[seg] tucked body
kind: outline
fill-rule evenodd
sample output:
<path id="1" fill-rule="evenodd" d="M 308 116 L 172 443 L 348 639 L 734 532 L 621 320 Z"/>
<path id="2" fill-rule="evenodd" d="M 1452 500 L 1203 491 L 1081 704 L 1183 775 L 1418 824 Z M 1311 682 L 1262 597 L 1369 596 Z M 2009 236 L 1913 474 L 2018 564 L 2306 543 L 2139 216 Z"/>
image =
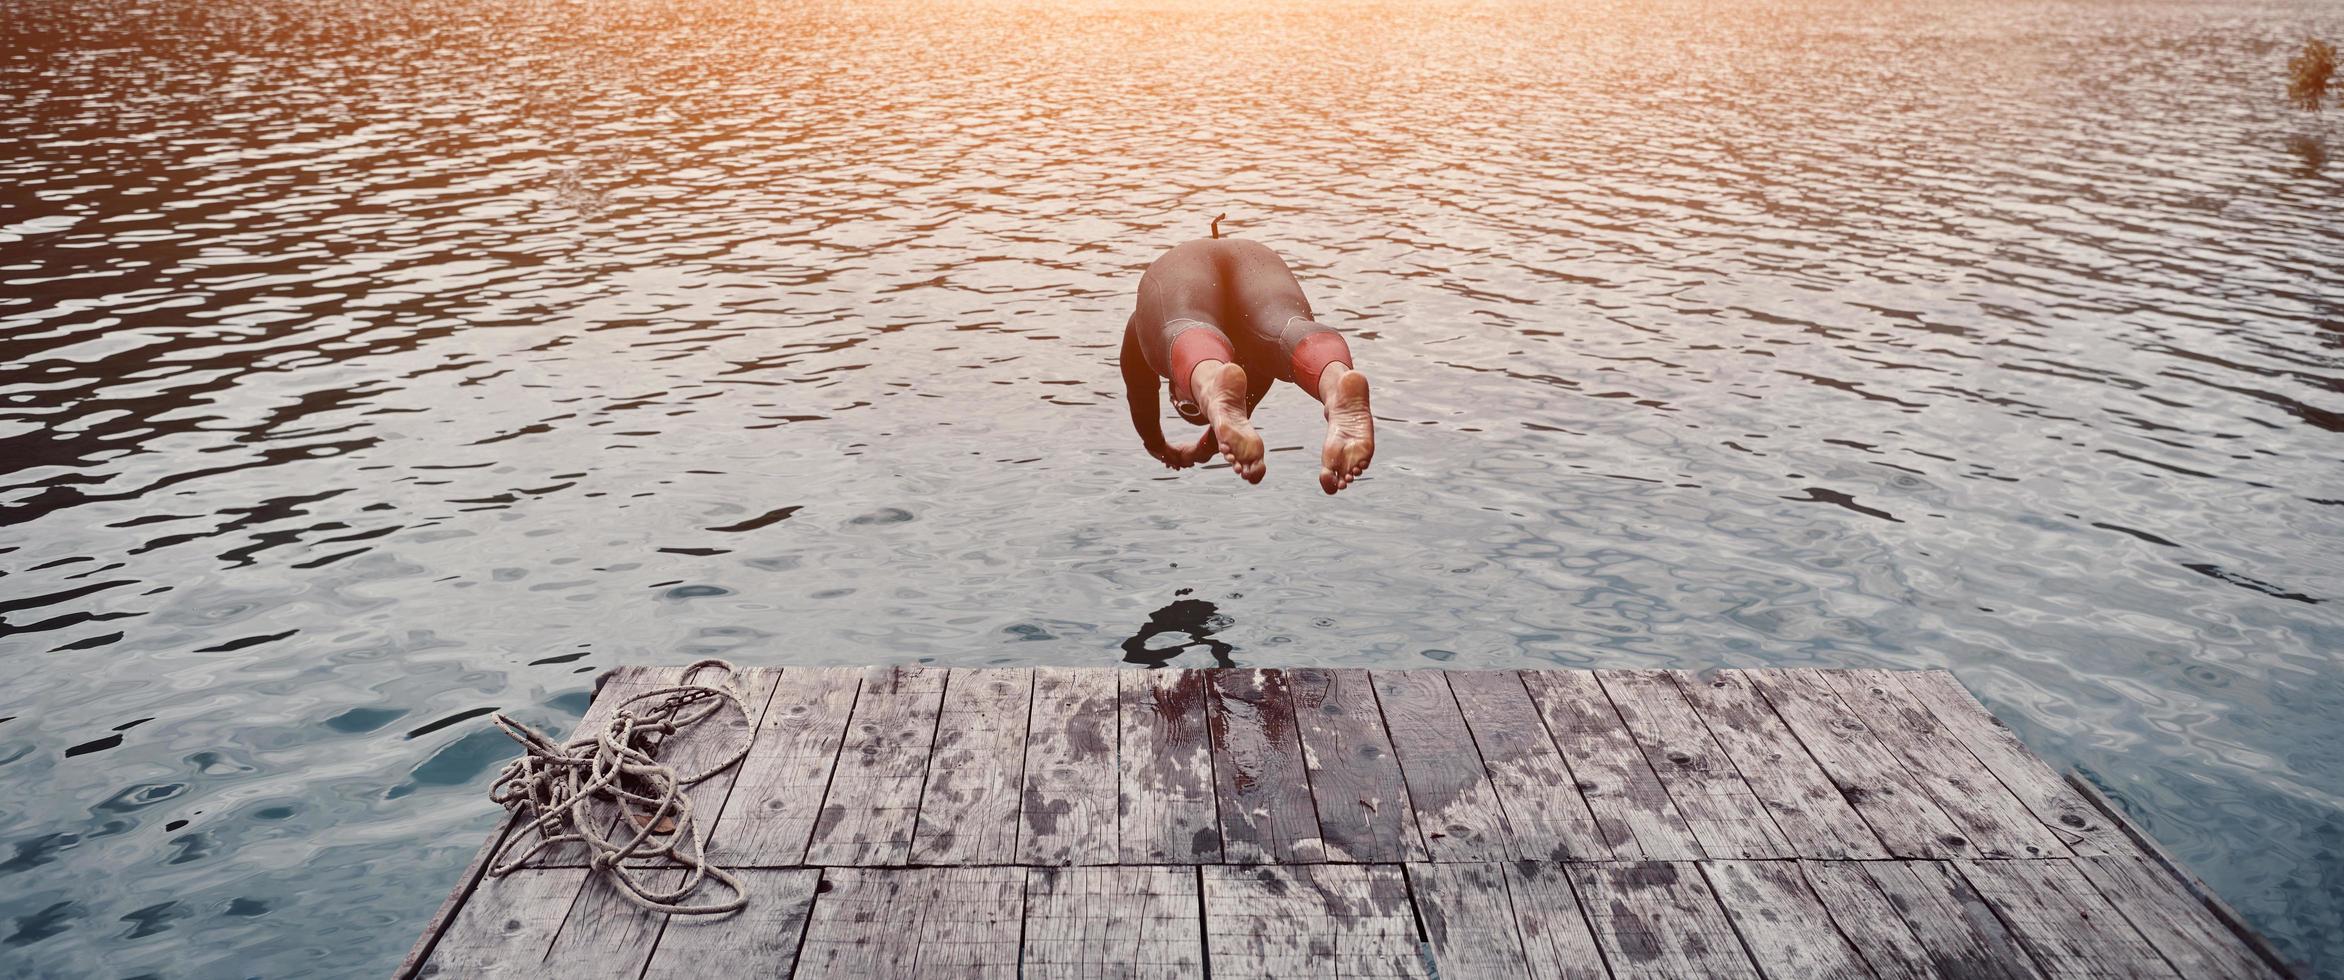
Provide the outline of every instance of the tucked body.
<path id="1" fill-rule="evenodd" d="M 1300 286 L 1282 258 L 1266 246 L 1245 239 L 1190 240 L 1171 249 L 1150 265 L 1140 281 L 1135 310 L 1126 324 L 1121 359 L 1133 425 L 1150 455 L 1178 470 L 1220 455 L 1248 482 L 1258 483 L 1266 471 L 1262 441 L 1250 423 L 1251 412 L 1277 381 L 1290 382 L 1321 402 L 1328 429 L 1322 448 L 1320 485 L 1330 495 L 1350 485 L 1369 466 L 1375 448 L 1367 378 L 1355 369 L 1347 343 L 1337 331 L 1316 321 Z M 1173 445 L 1162 434 L 1157 389 L 1161 378 L 1181 419 L 1206 430 L 1193 442 Z"/>

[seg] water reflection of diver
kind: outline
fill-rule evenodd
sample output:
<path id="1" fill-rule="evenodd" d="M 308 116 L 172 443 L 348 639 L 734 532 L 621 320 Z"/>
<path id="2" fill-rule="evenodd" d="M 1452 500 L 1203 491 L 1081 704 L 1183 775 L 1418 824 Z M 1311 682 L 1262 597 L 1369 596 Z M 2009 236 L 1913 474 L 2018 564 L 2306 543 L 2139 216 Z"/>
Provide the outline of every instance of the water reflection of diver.
<path id="1" fill-rule="evenodd" d="M 1139 283 L 1137 305 L 1123 333 L 1121 364 L 1133 424 L 1149 454 L 1176 470 L 1209 460 L 1217 451 L 1247 482 L 1258 483 L 1265 472 L 1262 441 L 1250 423 L 1250 413 L 1276 380 L 1287 380 L 1320 399 L 1328 426 L 1319 481 L 1329 495 L 1350 485 L 1368 466 L 1375 448 L 1367 378 L 1353 368 L 1351 354 L 1341 335 L 1315 320 L 1294 276 L 1275 251 L 1252 241 L 1219 238 L 1215 220 L 1215 238 L 1180 243 L 1151 264 Z M 1184 420 L 1208 428 L 1198 440 L 1184 445 L 1168 445 L 1160 428 L 1156 378 L 1168 379 L 1173 405 Z"/>
<path id="2" fill-rule="evenodd" d="M 1235 649 L 1231 644 L 1211 638 L 1212 634 L 1231 624 L 1230 618 L 1218 614 L 1214 603 L 1197 599 L 1180 599 L 1154 611 L 1138 633 L 1124 640 L 1121 646 L 1125 662 L 1153 667 L 1163 667 L 1190 647 L 1202 645 L 1220 668 L 1235 666 L 1229 655 Z M 1186 633 L 1190 640 L 1162 649 L 1150 649 L 1147 642 L 1158 635 Z"/>

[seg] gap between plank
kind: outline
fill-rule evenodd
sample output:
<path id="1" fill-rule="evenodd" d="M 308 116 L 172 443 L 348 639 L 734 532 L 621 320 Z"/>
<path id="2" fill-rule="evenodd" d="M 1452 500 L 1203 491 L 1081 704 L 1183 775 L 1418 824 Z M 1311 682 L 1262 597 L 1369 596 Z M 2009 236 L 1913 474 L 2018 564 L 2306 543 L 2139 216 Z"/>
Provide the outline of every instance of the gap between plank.
<path id="1" fill-rule="evenodd" d="M 1408 782 L 1398 748 L 1398 743 L 1391 733 L 1374 674 L 1371 670 L 1362 670 L 1370 697 L 1375 706 L 1375 714 L 1379 725 L 1385 732 L 1387 746 L 1391 747 L 1394 771 L 1400 774 L 1401 779 L 1400 794 L 1407 799 L 1410 811 L 1416 811 L 1418 806 L 1413 798 L 1413 791 Z M 1420 845 L 1423 849 L 1428 862 L 1432 860 L 1430 840 L 1423 832 L 1421 813 L 1416 813 L 1417 818 L 1404 821 L 1416 826 Z M 1463 713 L 1460 706 L 1460 721 Z M 1227 857 L 1225 848 L 1223 858 Z"/>
<path id="2" fill-rule="evenodd" d="M 1019 939 L 1017 948 L 1015 977 L 1024 978 L 1027 944 L 1027 924 L 1032 913 L 1031 890 L 1036 869 L 1024 867 L 1019 884 L 1020 909 L 1019 926 Z M 1029 735 L 1030 739 L 1031 694 L 1029 690 Z M 1022 768 L 1021 764 L 1021 791 L 1022 787 Z"/>
<path id="3" fill-rule="evenodd" d="M 1298 761 L 1303 772 L 1306 792 L 1312 803 L 1312 824 L 1318 835 L 1316 839 L 1320 863 L 1324 864 L 1328 850 L 1325 828 L 1319 817 L 1319 806 L 1309 758 L 1309 749 L 1303 743 L 1299 719 L 1299 708 L 1295 702 L 1293 681 L 1286 670 L 1278 669 L 1279 678 L 1285 693 L 1285 702 L 1288 710 L 1287 725 L 1293 736 Z M 1222 856 L 1225 861 L 1228 856 L 1225 849 Z M 1396 751 L 1394 761 L 1397 768 Z"/>
<path id="4" fill-rule="evenodd" d="M 1518 685 L 1522 687 L 1532 715 L 1539 723 L 1542 731 L 1548 734 L 1550 745 L 1556 750 L 1557 756 L 1571 780 L 1571 790 L 1580 800 L 1582 807 L 1586 809 L 1590 817 L 1590 824 L 1596 839 L 1612 852 L 1607 856 L 1613 860 L 1619 857 L 1616 847 L 1608 840 L 1601 819 L 1595 816 L 1592 802 L 1587 799 L 1583 788 L 1584 782 L 1577 774 L 1571 763 L 1569 754 L 1564 748 L 1559 738 L 1555 735 L 1547 718 L 1545 709 L 1540 705 L 1537 693 L 1529 688 L 1527 678 L 1522 670 L 1507 671 L 1513 675 Z M 1616 706 L 1611 699 L 1610 693 L 1602 685 L 1591 669 L 1588 676 L 1597 683 L 1599 691 L 1603 692 L 1607 707 L 1613 710 L 1615 718 L 1619 718 Z M 1639 857 L 1643 855 L 1642 842 L 1636 840 L 1632 829 L 1628 831 L 1628 838 L 1636 844 Z M 1625 725 L 1624 718 L 1620 718 L 1622 725 L 1621 731 L 1634 743 L 1633 733 Z M 1700 846 L 1697 835 L 1693 835 L 1688 825 L 1687 836 L 1695 841 L 1696 846 Z M 1647 770 L 1653 772 L 1655 782 L 1660 781 L 1647 760 Z M 1640 746 L 1637 758 L 1644 758 Z M 1470 732 L 1472 726 L 1468 720 L 1467 727 Z M 1449 673 L 1444 671 L 1444 681 Z M 1477 753 L 1480 748 L 1476 739 Z M 1462 704 L 1460 700 L 1460 712 L 1462 715 Z M 1665 796 L 1665 783 L 1663 786 Z"/>
<path id="5" fill-rule="evenodd" d="M 826 775 L 822 798 L 817 802 L 814 819 L 809 822 L 806 841 L 801 844 L 798 856 L 801 863 L 807 859 L 813 835 L 820 829 L 821 815 L 834 787 L 836 774 L 843 757 L 843 750 L 852 728 L 852 723 L 864 684 L 864 672 L 858 672 L 855 696 L 850 700 L 831 767 Z M 825 865 L 822 869 L 826 875 L 828 869 Z M 915 811 L 915 834 L 916 830 L 916 815 Z"/>
<path id="6" fill-rule="evenodd" d="M 1025 673 L 1028 685 L 1028 710 L 1025 728 L 1025 735 L 1020 744 L 1020 779 L 1016 790 L 1018 805 L 1016 825 L 1009 854 L 1013 856 L 1021 855 L 1026 823 L 1023 807 L 1027 797 L 1025 783 L 1031 772 L 1029 755 L 1033 737 L 1035 705 L 1038 700 L 1038 682 L 1036 669 L 1026 669 Z M 942 711 L 939 707 L 939 730 L 941 727 Z M 1021 966 L 1023 961 L 1023 950 L 1021 944 L 1020 955 Z M 915 837 L 916 841 L 917 816 L 915 812 Z"/>
<path id="7" fill-rule="evenodd" d="M 1129 671 L 1118 670 L 1116 674 L 1115 693 L 1112 703 L 1116 727 L 1114 743 L 1115 763 L 1115 786 L 1116 804 L 1114 808 L 1116 819 L 1116 832 L 1111 839 L 1115 862 L 1120 865 L 1124 838 L 1123 823 L 1123 775 L 1125 771 L 1122 759 L 1124 706 L 1123 683 Z M 1031 702 L 1035 699 L 1029 694 L 1028 742 L 1031 737 Z M 1021 776 L 1020 809 L 1020 835 L 1022 835 L 1023 817 L 1022 813 L 1023 799 Z M 1021 975 L 1023 949 L 1021 937 Z M 1218 824 L 1217 799 L 1215 817 Z M 1210 748 L 1208 731 L 1208 753 Z"/>
<path id="8" fill-rule="evenodd" d="M 756 738 L 762 731 L 762 719 L 770 709 L 770 703 L 778 694 L 779 687 L 789 677 L 787 668 L 771 668 L 776 675 L 773 686 L 768 692 L 767 701 L 760 705 L 756 717 L 748 718 L 749 745 L 745 747 L 742 758 L 736 762 L 732 781 L 727 783 L 724 797 L 718 801 L 710 827 L 701 840 L 713 839 L 715 819 L 720 819 L 733 792 L 738 788 L 740 776 L 745 772 L 748 762 L 748 750 L 753 748 Z M 665 933 L 676 917 L 671 914 L 662 920 L 658 929 L 653 936 L 649 950 L 638 973 L 638 980 L 647 974 L 649 967 L 656 957 Z M 746 876 L 742 880 L 742 898 L 746 899 Z M 703 845 L 703 860 L 707 856 Z M 747 714 L 744 706 L 745 719 Z"/>
<path id="9" fill-rule="evenodd" d="M 2152 863 L 2165 870 L 2190 898 L 2194 899 L 2231 933 L 2283 978 L 2295 978 L 2303 975 L 2208 886 L 2204 885 L 2187 867 L 2171 857 L 2146 831 L 2136 827 L 2097 786 L 2079 772 L 2064 773 L 2064 780 L 2105 817 Z"/>
<path id="10" fill-rule="evenodd" d="M 1790 866 L 1800 885 L 1816 900 L 1826 919 L 1846 944 L 1849 950 L 1855 954 L 1856 961 L 1861 964 L 1875 977 L 1881 977 L 1885 975 L 1882 970 L 1871 962 L 1871 958 L 1865 955 L 1864 946 L 1841 924 L 1831 908 L 1806 874 L 1807 860 L 1793 858 Z M 1865 884 L 1876 892 L 1879 891 L 1877 883 L 1871 881 L 1867 870 Z M 1733 918 L 1729 912 L 1727 917 L 1730 924 Z M 1892 901 L 1890 907 L 1895 908 Z M 1706 879 L 1707 873 L 1705 869 L 1704 874 Z M 1907 932 L 1911 931 L 1907 925 Z"/>
<path id="11" fill-rule="evenodd" d="M 1733 914 L 1725 908 L 1722 889 L 1704 861 L 1695 861 L 1696 870 L 1702 879 L 1720 916 L 1725 921 L 1755 973 L 1762 978 L 1768 975 L 1765 965 L 1758 959 L 1753 948 Z M 1803 886 L 1805 882 L 1803 873 L 1799 878 Z M 1838 929 L 1836 921 L 1833 928 Z"/>
<path id="12" fill-rule="evenodd" d="M 1661 672 L 1700 725 L 1718 750 L 1718 754 L 1735 772 L 1771 825 L 1775 826 L 1785 845 L 1786 856 L 1794 859 L 1805 858 L 1799 852 L 1799 844 L 1782 824 L 1775 812 L 1775 807 L 1767 805 L 1767 801 L 1757 794 L 1755 785 L 1736 759 L 1735 754 L 1726 748 L 1725 741 L 1717 736 L 1708 719 L 1696 703 L 1690 691 L 1686 690 L 1683 680 L 1675 669 Z M 1816 770 L 1825 776 L 1826 782 L 1830 781 L 1829 774 L 1813 756 L 1812 752 L 1783 719 L 1775 714 L 1775 719 L 1800 747 Z M 1878 833 L 1858 811 L 1857 818 L 1865 821 L 1867 830 L 1881 846 L 1881 853 L 1887 853 L 1886 843 L 1879 841 Z M 1771 716 L 1775 712 L 1770 702 L 1764 706 Z M 1838 783 L 1832 782 L 1834 792 L 1838 791 Z M 1605 688 L 1607 699 L 1611 693 Z M 1854 807 L 1849 803 L 1849 810 L 1854 811 Z M 1844 794 L 1840 794 L 1845 804 Z"/>
<path id="13" fill-rule="evenodd" d="M 2143 945 L 2155 952 L 2177 976 L 2185 978 L 2189 975 L 2180 962 L 2149 937 L 2149 931 L 2140 925 L 2107 890 L 2079 867 L 2073 867 L 2077 876 L 2083 879 L 2087 887 L 2114 911 L 2117 917 L 2141 937 Z"/>
<path id="14" fill-rule="evenodd" d="M 1419 961 L 1426 969 L 1428 977 L 1438 978 L 1439 974 L 1438 964 L 1434 954 L 1422 908 L 1414 888 L 1413 876 L 1409 874 L 1405 863 L 1396 867 L 1401 874 L 1404 891 L 1407 897 L 1417 938 L 1417 953 Z"/>
<path id="15" fill-rule="evenodd" d="M 579 882 L 576 890 L 573 895 L 571 904 L 565 908 L 563 919 L 548 936 L 545 949 L 540 952 L 538 963 L 542 965 L 546 957 L 550 955 L 552 945 L 559 939 L 569 920 L 574 914 L 594 876 L 594 868 L 589 864 Z M 613 671 L 597 677 L 595 692 L 596 699 L 600 697 Z M 627 808 L 621 804 L 618 820 L 625 820 Z M 583 714 L 580 720 L 582 724 L 584 720 Z M 752 740 L 755 735 L 752 728 Z M 664 921 L 661 928 L 664 930 Z"/>
<path id="16" fill-rule="evenodd" d="M 1598 961 L 1604 968 L 1606 975 L 1617 980 L 1618 972 L 1609 961 L 1603 942 L 1596 929 L 1586 896 L 1580 893 L 1574 880 L 1576 876 L 1572 874 L 1568 865 L 1556 868 L 1566 892 L 1570 894 L 1581 921 L 1586 926 L 1591 945 L 1595 949 Z M 1509 881 L 1509 901 L 1511 882 Z M 1525 945 L 1526 957 L 1528 951 Z"/>
<path id="17" fill-rule="evenodd" d="M 1990 901 L 1960 866 L 1961 861 L 1947 860 L 1940 863 L 1949 879 L 1968 889 L 1994 917 L 2010 940 L 2010 947 L 2016 949 L 2035 970 L 2038 976 L 2051 977 L 2056 975 L 2029 945 L 2023 932 L 2014 926 L 2011 918 L 1997 903 Z M 1951 896 L 1958 903 L 1961 897 Z"/>
<path id="18" fill-rule="evenodd" d="M 911 824 L 904 841 L 904 860 L 908 865 L 915 850 L 918 838 L 919 817 L 924 808 L 925 795 L 935 763 L 935 750 L 940 741 L 944 710 L 953 682 L 962 673 L 962 669 L 942 668 L 944 675 L 936 704 L 937 712 L 931 731 L 931 745 L 923 761 L 921 791 L 911 812 Z M 1023 767 L 1021 754 L 1021 790 Z M 843 751 L 844 738 L 840 743 Z M 900 672 L 897 676 L 900 686 Z M 1029 703 L 1029 724 L 1031 709 Z M 902 668 L 889 668 L 896 671 Z"/>
<path id="19" fill-rule="evenodd" d="M 1757 794 L 1756 788 L 1731 753 L 1710 727 L 1708 720 L 1694 703 L 1692 697 L 1684 689 L 1674 670 L 1662 670 L 1659 675 L 1668 681 L 1670 689 L 1676 692 L 1679 700 L 1683 702 L 1688 711 L 1700 724 L 1703 732 L 1716 750 L 1715 755 L 1733 768 L 1736 777 L 1757 807 L 1775 829 L 1784 846 L 1784 858 L 1793 860 L 1804 856 L 1798 853 L 1798 846 L 1789 833 L 1785 831 L 1771 806 Z M 1646 760 L 1648 768 L 1653 771 L 1657 780 L 1674 803 L 1674 796 L 1667 779 L 1659 779 L 1649 751 L 1640 739 L 1636 738 L 1633 729 L 1627 727 L 1624 715 L 1620 713 L 1615 697 L 1603 680 L 1600 672 L 1590 672 L 1595 674 L 1597 685 L 1620 718 L 1624 729 L 1628 734 L 1630 741 L 1638 747 L 1640 757 Z M 1699 834 L 1693 831 L 1688 820 L 1688 834 L 1703 851 L 1708 856 L 1708 845 L 1700 841 Z M 1800 742 L 1801 751 L 1806 751 L 1806 745 Z M 1681 815 L 1684 808 L 1680 803 L 1678 807 Z M 1816 770 L 1822 771 L 1819 762 Z M 1769 703 L 1768 712 L 1773 711 Z M 1810 762 L 1814 761 L 1810 753 Z M 1828 781 L 1828 772 L 1824 773 Z M 1867 822 L 1867 830 L 1871 829 Z"/>
<path id="20" fill-rule="evenodd" d="M 1202 871 L 1204 864 L 1192 867 L 1192 874 L 1196 883 L 1196 888 L 1200 949 L 1204 980 L 1212 980 L 1212 962 L 1210 944 L 1210 931 Z M 1218 820 L 1216 808 L 1216 825 Z"/>
<path id="21" fill-rule="evenodd" d="M 817 876 L 804 919 L 800 927 L 800 936 L 791 960 L 790 977 L 781 980 L 791 980 L 803 965 L 803 951 L 812 930 L 816 908 L 820 905 L 823 895 L 832 890 L 827 875 L 829 868 L 817 869 Z"/>
<path id="22" fill-rule="evenodd" d="M 1482 770 L 1496 809 L 1504 822 L 1502 828 L 1504 835 L 1498 860 L 1503 861 L 1521 854 L 1520 841 L 1508 805 L 1508 794 L 1500 791 L 1493 771 L 1479 742 L 1479 737 L 1474 728 L 1453 688 L 1448 671 L 1439 671 L 1443 689 L 1450 691 L 1452 706 L 1456 708 L 1460 725 L 1466 732 L 1476 751 L 1476 761 Z M 1582 793 L 1578 788 L 1579 779 L 1570 768 L 1568 759 L 1562 755 L 1557 745 L 1558 758 L 1567 773 L 1571 775 L 1573 792 L 1580 796 L 1582 806 L 1589 808 L 1592 828 L 1598 840 L 1602 841 L 1603 833 L 1601 825 L 1592 819 L 1592 807 L 1587 804 Z M 1533 715 L 1541 715 L 1535 699 L 1524 685 L 1524 690 Z M 1395 742 L 1394 761 L 1404 768 Z M 1428 861 L 1434 859 L 1429 839 L 1426 843 Z M 1513 671 L 1519 685 L 1523 683 L 1518 671 Z M 1545 721 L 1540 717 L 1541 727 L 1545 731 Z M 1549 732 L 1550 744 L 1554 744 L 1553 735 Z M 1604 846 L 1610 847 L 1608 840 Z"/>
<path id="23" fill-rule="evenodd" d="M 2069 850 L 2071 856 L 2083 856 L 2063 837 L 2057 824 L 2044 818 L 1993 766 L 1987 764 L 1984 760 L 1961 734 L 1959 729 L 1937 714 L 1930 704 L 1913 693 L 1893 671 L 1889 671 L 1889 680 L 1914 703 L 1919 705 L 1925 713 L 1943 729 L 1950 740 L 1959 746 L 2013 798 L 2018 801 L 2023 809 L 2050 830 L 2052 837 Z M 1980 709 L 1994 724 L 2002 724 L 1973 692 L 1968 692 L 1965 686 L 1963 691 L 1977 701 Z M 2030 756 L 2036 754 L 2031 746 L 2026 746 L 2021 742 Z M 1953 675 L 1954 684 L 1960 688 L 1961 683 L 1957 675 Z M 1946 670 L 1947 675 L 1952 675 L 1952 671 Z"/>
<path id="24" fill-rule="evenodd" d="M 1663 789 L 1663 795 L 1668 798 L 1682 820 L 1685 807 L 1675 799 L 1673 792 L 1669 787 L 1669 781 L 1659 776 L 1657 768 L 1652 763 L 1650 756 L 1641 740 L 1636 737 L 1635 729 L 1627 723 L 1624 713 L 1620 709 L 1613 694 L 1603 682 L 1600 674 L 1592 668 L 1586 671 L 1605 699 L 1606 707 L 1610 709 L 1615 719 L 1620 725 L 1620 730 L 1630 745 L 1637 749 L 1637 758 L 1646 761 L 1648 773 L 1653 776 L 1655 784 Z M 1692 829 L 1691 822 L 1686 820 L 1687 836 L 1702 853 L 1703 858 L 1709 857 L 1708 846 L 1700 840 L 1699 834 Z M 1562 747 L 1549 728 L 1550 739 L 1556 740 L 1558 751 Z M 1640 840 L 1638 844 L 1639 854 L 1643 851 Z M 1540 712 L 1542 723 L 1544 719 L 1544 712 Z M 1744 788 L 1748 789 L 1746 779 Z M 1532 698 L 1535 704 L 1535 692 Z M 1765 809 L 1761 803 L 1760 810 Z M 1592 814 L 1592 803 L 1589 808 Z M 1525 687 L 1527 687 L 1526 679 L 1524 679 Z M 1739 772 L 1737 767 L 1737 777 Z"/>
<path id="25" fill-rule="evenodd" d="M 1201 712 L 1208 770 L 1207 785 L 1213 797 L 1212 819 L 1215 834 L 1219 844 L 1217 853 L 1224 862 L 1228 857 L 1228 841 L 1218 795 L 1217 752 L 1215 748 L 1213 718 L 1219 699 L 1208 677 L 1199 672 L 1195 676 L 1200 689 L 1197 701 Z M 1200 872 L 1199 885 L 1200 907 L 1202 902 L 1203 888 Z M 1120 826 L 1120 783 L 1119 779 L 1119 830 Z"/>
<path id="26" fill-rule="evenodd" d="M 1861 807 L 1856 806 L 1854 800 L 1848 799 L 1846 790 L 1832 774 L 1830 769 L 1822 765 L 1820 759 L 1799 733 L 1772 703 L 1771 699 L 1755 681 L 1748 680 L 1749 671 L 1743 671 L 1744 682 L 1751 693 L 1755 695 L 1758 702 L 1765 705 L 1767 711 L 1772 714 L 1794 741 L 1807 753 L 1810 760 L 1832 785 L 1847 806 L 1867 827 L 1881 844 L 1883 852 L 1893 859 L 1899 857 L 1889 845 L 1888 840 L 1870 820 Z M 1942 813 L 1942 807 L 1931 798 L 1924 791 L 1921 796 Z M 1909 776 L 1911 771 L 1904 769 L 1901 759 L 1894 759 L 1894 753 L 1885 753 Z M 1853 712 L 1847 709 L 1844 702 L 1840 702 L 1841 710 L 1854 718 Z M 1968 830 L 1964 827 L 1962 837 L 1966 843 L 1969 839 Z M 1839 701 L 1837 692 L 1828 692 L 1834 701 Z M 1866 734 L 1870 735 L 1870 726 L 1865 723 L 1864 728 Z M 1858 724 L 1863 724 L 1859 718 Z"/>

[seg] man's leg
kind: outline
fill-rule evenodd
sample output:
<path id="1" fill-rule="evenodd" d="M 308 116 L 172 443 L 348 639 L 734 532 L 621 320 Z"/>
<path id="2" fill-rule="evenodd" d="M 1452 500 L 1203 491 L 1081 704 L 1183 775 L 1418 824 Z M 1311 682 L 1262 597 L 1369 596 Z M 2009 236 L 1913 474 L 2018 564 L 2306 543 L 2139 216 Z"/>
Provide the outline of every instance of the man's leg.
<path id="1" fill-rule="evenodd" d="M 1218 272 L 1204 243 L 1189 243 L 1172 250 L 1152 264 L 1140 283 L 1138 308 L 1134 320 L 1149 367 L 1168 379 L 1175 407 L 1189 422 L 1210 426 L 1218 451 L 1240 477 L 1257 484 L 1266 471 L 1263 444 L 1249 421 L 1248 380 L 1233 343 L 1215 322 L 1220 316 Z"/>
<path id="2" fill-rule="evenodd" d="M 1297 382 L 1321 401 L 1328 428 L 1322 451 L 1321 486 L 1329 495 L 1347 487 L 1370 465 L 1374 451 L 1374 431 L 1368 378 L 1352 367 L 1352 356 L 1340 333 L 1312 321 L 1295 317 L 1281 330 Z"/>
<path id="3" fill-rule="evenodd" d="M 1375 446 L 1367 377 L 1354 369 L 1352 356 L 1341 334 L 1315 321 L 1300 288 L 1281 258 L 1265 246 L 1250 242 L 1230 242 L 1226 253 L 1233 298 L 1247 327 L 1246 347 L 1276 351 L 1281 377 L 1298 385 L 1321 402 L 1328 429 L 1322 449 L 1321 487 L 1329 495 L 1347 487 L 1369 466 Z"/>
<path id="4" fill-rule="evenodd" d="M 1208 424 L 1221 454 L 1239 476 L 1251 483 L 1259 483 L 1266 471 L 1263 442 L 1249 421 L 1248 377 L 1230 340 L 1215 326 L 1186 318 L 1167 326 L 1175 332 L 1169 343 L 1169 375 L 1174 401 L 1184 418 Z"/>

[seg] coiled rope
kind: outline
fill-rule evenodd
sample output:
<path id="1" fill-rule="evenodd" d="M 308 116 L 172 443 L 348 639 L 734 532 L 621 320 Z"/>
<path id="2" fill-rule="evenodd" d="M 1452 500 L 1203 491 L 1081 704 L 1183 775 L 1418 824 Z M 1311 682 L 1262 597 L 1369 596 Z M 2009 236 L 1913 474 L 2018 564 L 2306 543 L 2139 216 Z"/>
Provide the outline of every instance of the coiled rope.
<path id="1" fill-rule="evenodd" d="M 738 764 L 747 754 L 749 739 L 705 771 L 686 775 L 655 759 L 659 749 L 681 733 L 729 708 L 750 720 L 731 663 L 712 658 L 689 665 L 677 685 L 644 692 L 619 703 L 609 722 L 564 744 L 498 712 L 493 721 L 524 748 L 524 755 L 506 766 L 491 788 L 491 799 L 528 822 L 500 847 L 498 859 L 533 832 L 539 840 L 515 858 L 491 862 L 488 875 L 501 877 L 519 869 L 542 850 L 573 842 L 588 848 L 591 872 L 604 876 L 630 902 L 643 909 L 681 915 L 726 914 L 746 906 L 747 892 L 738 877 L 706 860 L 706 835 L 684 790 Z M 689 870 L 679 886 L 664 890 L 647 885 L 642 872 L 664 872 L 673 866 L 650 862 L 660 858 Z M 706 904 L 686 904 L 703 882 L 711 879 L 731 892 L 731 900 Z M 726 678 L 718 685 L 695 683 L 695 675 L 708 668 L 722 669 Z"/>

